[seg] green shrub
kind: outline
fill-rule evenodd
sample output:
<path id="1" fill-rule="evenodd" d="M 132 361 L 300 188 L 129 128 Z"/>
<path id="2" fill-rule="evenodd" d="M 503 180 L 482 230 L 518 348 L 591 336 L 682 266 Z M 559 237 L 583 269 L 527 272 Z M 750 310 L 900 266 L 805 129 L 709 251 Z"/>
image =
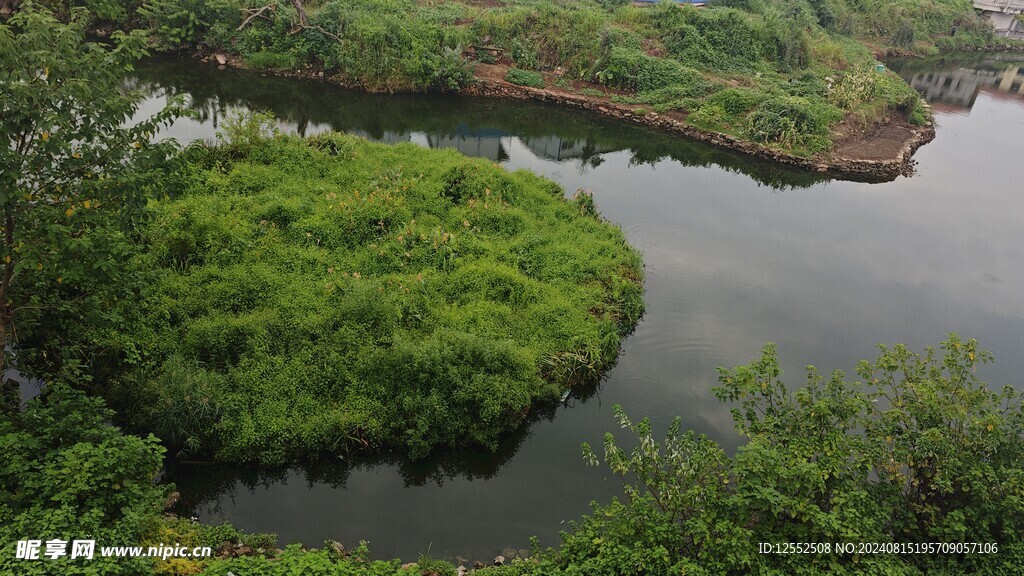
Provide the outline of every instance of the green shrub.
<path id="1" fill-rule="evenodd" d="M 789 72 L 804 69 L 810 64 L 811 53 L 810 38 L 804 30 L 798 28 L 794 29 L 791 23 L 774 19 L 767 24 L 769 39 L 767 51 L 770 60 L 776 63 L 778 69 L 785 72 Z"/>
<path id="2" fill-rule="evenodd" d="M 514 84 L 537 88 L 544 88 L 545 84 L 543 77 L 539 73 L 522 70 L 515 68 L 510 68 L 505 77 L 506 81 Z"/>
<path id="3" fill-rule="evenodd" d="M 905 48 L 910 48 L 914 45 L 916 33 L 912 23 L 908 21 L 903 21 L 890 41 L 890 43 L 894 46 Z"/>
<path id="4" fill-rule="evenodd" d="M 186 458 L 193 454 L 208 453 L 217 449 L 215 428 L 222 415 L 218 391 L 221 387 L 220 376 L 197 365 L 187 365 L 179 358 L 171 358 L 161 368 L 159 375 L 151 380 L 147 380 L 144 388 L 123 391 L 131 397 L 126 403 L 134 421 L 141 427 L 153 431 L 169 446 L 180 447 L 177 456 Z"/>
<path id="5" fill-rule="evenodd" d="M 703 77 L 696 71 L 670 59 L 652 57 L 639 50 L 613 47 L 602 64 L 602 69 L 596 75 L 601 83 L 638 92 L 652 91 L 664 88 L 677 87 L 702 86 L 706 84 Z"/>
<path id="6" fill-rule="evenodd" d="M 789 148 L 805 147 L 812 152 L 822 151 L 828 148 L 830 144 L 828 137 L 831 125 L 842 118 L 841 111 L 830 105 L 799 97 L 774 97 L 760 104 L 750 116 L 748 129 L 751 136 L 756 140 Z"/>
<path id="7" fill-rule="evenodd" d="M 497 60 L 496 56 L 492 51 L 488 50 L 478 50 L 476 53 L 477 60 L 482 63 L 489 64 L 494 64 Z"/>
<path id="8" fill-rule="evenodd" d="M 740 11 L 724 8 L 713 10 L 692 10 L 688 9 L 671 11 L 662 10 L 657 13 L 655 25 L 659 30 L 661 38 L 672 56 L 688 66 L 724 71 L 729 70 L 743 71 L 756 68 L 766 53 L 767 44 L 763 31 L 753 25 L 751 19 Z"/>
<path id="9" fill-rule="evenodd" d="M 136 576 L 142 574 L 245 574 L 273 576 L 300 574 L 326 574 L 344 576 L 406 576 L 411 573 L 397 560 L 371 562 L 365 542 L 347 551 L 328 541 L 322 550 L 307 550 L 295 543 L 278 555 L 276 534 L 246 534 L 227 524 L 209 526 L 163 514 L 174 486 L 155 483 L 163 470 L 163 449 L 152 435 L 146 438 L 127 435 L 109 423 L 115 416 L 99 399 L 61 385 L 51 386 L 19 413 L 0 412 L 0 446 L 5 456 L 0 462 L 0 572 L 21 575 L 85 575 Z M 215 555 L 225 542 L 252 547 L 254 555 L 235 558 L 184 558 L 106 557 L 100 548 L 174 545 L 188 548 L 209 547 Z M 422 556 L 415 566 L 417 573 L 455 576 L 451 563 Z M 95 540 L 94 556 L 87 560 L 70 558 L 72 538 Z M 38 560 L 16 558 L 18 540 L 41 540 Z M 64 540 L 66 556 L 47 559 L 45 541 Z M 155 410 L 159 409 L 167 395 L 149 399 Z"/>
<path id="10" fill-rule="evenodd" d="M 217 140 L 223 147 L 236 154 L 245 155 L 251 151 L 265 139 L 277 136 L 280 132 L 276 118 L 272 114 L 265 112 L 247 111 L 227 115 L 216 133 Z"/>
<path id="11" fill-rule="evenodd" d="M 492 43 L 503 48 L 519 68 L 532 69 L 562 67 L 572 79 L 588 79 L 594 70 L 595 55 L 600 53 L 601 34 L 609 17 L 607 12 L 587 2 L 538 2 L 525 5 L 514 5 L 507 8 L 488 9 L 479 14 L 472 26 L 472 33 L 476 39 L 488 39 Z"/>
<path id="12" fill-rule="evenodd" d="M 842 75 L 830 91 L 828 97 L 829 102 L 842 109 L 851 109 L 874 96 L 877 78 L 877 74 L 873 71 L 855 71 Z"/>
<path id="13" fill-rule="evenodd" d="M 72 14 L 73 9 L 80 8 L 87 10 L 90 21 L 95 22 L 122 25 L 129 23 L 134 17 L 137 6 L 137 2 L 127 2 L 123 0 L 37 0 L 34 4 L 52 12 L 60 21 L 68 21 Z"/>
<path id="14" fill-rule="evenodd" d="M 467 61 L 462 55 L 461 47 L 448 48 L 444 47 L 440 52 L 423 56 L 413 64 L 407 65 L 407 70 L 416 88 L 423 90 L 457 91 L 471 82 L 473 76 Z"/>
<path id="15" fill-rule="evenodd" d="M 852 382 L 839 370 L 825 377 L 809 366 L 806 385 L 795 387 L 783 383 L 775 346 L 768 344 L 759 360 L 732 370 L 721 369 L 715 393 L 720 400 L 737 404 L 732 411 L 735 427 L 748 441 L 731 455 L 707 437 L 684 431 L 678 418 L 660 440 L 647 419 L 634 423 L 616 406 L 620 426 L 629 432 L 625 449 L 611 433 L 604 438 L 604 463 L 624 486 L 624 498 L 599 507 L 563 534 L 560 548 L 535 552 L 530 560 L 480 571 L 481 576 L 741 574 L 1015 574 L 1024 561 L 1024 500 L 1024 409 L 1019 392 L 1009 385 L 997 391 L 977 379 L 976 370 L 992 358 L 973 342 L 951 335 L 938 352 L 930 347 L 921 355 L 902 346 L 881 347 L 877 360 L 858 364 L 859 382 Z M 929 542 L 959 542 L 968 537 L 997 549 L 985 554 L 875 554 L 837 553 L 835 543 L 890 542 L 926 548 Z M 798 543 L 829 545 L 816 554 L 760 553 L 759 543 Z M 594 465 L 598 456 L 585 444 L 584 457 Z"/>
<path id="16" fill-rule="evenodd" d="M 207 34 L 217 26 L 236 27 L 241 20 L 237 2 L 230 0 L 145 0 L 137 11 L 139 15 L 149 26 L 160 50 L 178 50 L 195 47 L 203 43 Z"/>
<path id="17" fill-rule="evenodd" d="M 722 127 L 728 123 L 732 117 L 723 107 L 717 104 L 706 104 L 701 106 L 690 114 L 687 118 L 689 122 L 695 125 L 710 128 L 718 128 Z"/>
<path id="18" fill-rule="evenodd" d="M 877 74 L 873 88 L 873 96 L 881 99 L 894 108 L 909 114 L 923 113 L 920 94 L 904 82 L 895 74 L 889 72 L 882 74 Z"/>
<path id="19" fill-rule="evenodd" d="M 601 32 L 601 54 L 608 54 L 612 48 L 621 48 L 635 50 L 642 50 L 642 38 L 636 33 L 631 30 L 615 26 L 612 26 L 605 29 Z"/>
<path id="20" fill-rule="evenodd" d="M 142 438 L 123 435 L 119 429 L 110 425 L 113 415 L 100 399 L 88 397 L 82 392 L 58 386 L 29 403 L 26 411 L 13 415 L 0 412 L 0 447 L 5 455 L 0 461 L 0 538 L 3 548 L 0 558 L 0 571 L 6 574 L 74 574 L 97 573 L 127 576 L 152 572 L 154 561 L 147 558 L 108 558 L 99 556 L 99 546 L 138 546 L 157 530 L 168 488 L 153 483 L 162 468 L 163 449 L 155 437 Z M 15 559 L 15 543 L 24 539 L 65 540 L 87 537 L 96 541 L 96 558 L 87 562 L 88 572 L 81 561 L 72 562 L 68 556 L 55 560 L 44 559 L 37 561 Z"/>
<path id="21" fill-rule="evenodd" d="M 745 88 L 728 88 L 717 92 L 708 97 L 707 101 L 711 105 L 720 107 L 728 116 L 738 116 L 746 113 L 765 100 L 768 96 L 763 92 L 758 90 Z"/>
<path id="22" fill-rule="evenodd" d="M 509 53 L 516 65 L 528 69 L 539 69 L 542 65 L 532 44 L 516 38 L 511 41 Z"/>

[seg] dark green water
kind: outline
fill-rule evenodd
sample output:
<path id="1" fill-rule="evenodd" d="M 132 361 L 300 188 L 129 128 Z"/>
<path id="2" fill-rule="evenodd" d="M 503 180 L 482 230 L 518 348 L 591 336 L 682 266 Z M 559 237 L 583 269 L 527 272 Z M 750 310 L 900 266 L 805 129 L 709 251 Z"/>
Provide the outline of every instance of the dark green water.
<path id="1" fill-rule="evenodd" d="M 766 340 L 778 343 L 790 381 L 800 380 L 804 365 L 852 370 L 857 360 L 873 356 L 875 343 L 901 341 L 918 347 L 939 342 L 948 330 L 980 339 L 998 358 L 985 377 L 994 384 L 1019 383 L 1024 359 L 1024 97 L 1012 91 L 1017 65 L 984 56 L 967 60 L 921 61 L 893 66 L 938 102 L 938 139 L 917 153 L 919 175 L 883 184 L 828 181 L 659 133 L 533 103 L 442 97 L 365 95 L 318 84 L 279 79 L 187 62 L 154 63 L 138 70 L 138 82 L 154 95 L 150 110 L 164 93 L 188 94 L 202 119 L 178 122 L 169 132 L 182 141 L 213 136 L 218 121 L 235 108 L 271 110 L 287 129 L 307 133 L 331 129 L 360 134 L 374 140 L 451 147 L 516 168 L 528 168 L 559 181 L 568 191 L 590 188 L 603 215 L 620 225 L 645 257 L 647 315 L 626 343 L 620 362 L 591 398 L 572 399 L 509 438 L 495 454 L 470 451 L 412 463 L 388 456 L 357 463 L 320 465 L 273 471 L 183 465 L 172 472 L 187 509 L 206 521 L 228 520 L 248 530 L 278 532 L 282 543 L 299 541 L 315 547 L 328 537 L 349 545 L 367 539 L 375 556 L 414 559 L 419 553 L 487 560 L 506 547 L 526 548 L 531 534 L 547 545 L 556 544 L 558 531 L 587 511 L 590 500 L 609 500 L 618 484 L 602 470 L 584 466 L 579 443 L 600 445 L 603 432 L 616 429 L 611 410 L 613 403 L 664 428 L 677 414 L 691 427 L 733 448 L 738 444 L 727 409 L 710 395 L 718 365 L 737 365 L 755 357 Z"/>

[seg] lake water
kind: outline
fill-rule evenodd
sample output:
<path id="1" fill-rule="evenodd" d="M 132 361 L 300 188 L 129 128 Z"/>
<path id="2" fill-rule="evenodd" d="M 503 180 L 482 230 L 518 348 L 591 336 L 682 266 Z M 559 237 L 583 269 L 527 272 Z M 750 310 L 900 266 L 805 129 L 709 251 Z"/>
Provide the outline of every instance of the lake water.
<path id="1" fill-rule="evenodd" d="M 620 226 L 645 256 L 647 314 L 624 347 L 620 361 L 593 396 L 568 401 L 510 437 L 495 454 L 468 451 L 411 463 L 388 455 L 357 463 L 317 465 L 270 471 L 211 466 L 177 466 L 169 475 L 182 492 L 184 510 L 212 523 L 225 519 L 246 530 L 278 532 L 281 543 L 300 542 L 316 547 L 328 537 L 350 546 L 367 539 L 375 556 L 414 559 L 419 553 L 484 560 L 508 547 L 525 549 L 532 534 L 545 546 L 558 543 L 558 531 L 585 512 L 591 500 L 608 501 L 618 482 L 603 469 L 584 466 L 579 447 L 585 441 L 599 447 L 604 432 L 616 429 L 610 406 L 620 403 L 632 417 L 649 416 L 660 429 L 675 417 L 733 450 L 738 445 L 727 407 L 712 397 L 716 366 L 734 366 L 755 358 L 766 341 L 777 342 L 790 382 L 800 382 L 805 364 L 851 371 L 859 359 L 874 357 L 876 343 L 937 344 L 949 330 L 980 339 L 998 360 L 984 375 L 993 385 L 1018 384 L 1024 365 L 1024 101 L 1020 87 L 1024 69 L 1007 57 L 975 56 L 965 60 L 919 61 L 892 65 L 935 103 L 939 137 L 917 153 L 918 175 L 882 184 L 835 181 L 784 169 L 671 136 L 541 104 L 451 97 L 366 95 L 315 84 L 189 62 L 154 62 L 138 69 L 138 84 L 153 95 L 144 108 L 154 110 L 165 93 L 188 94 L 201 118 L 180 121 L 168 131 L 182 141 L 213 137 L 218 122 L 233 109 L 254 108 L 272 111 L 287 129 L 308 134 L 333 128 L 385 142 L 410 141 L 433 147 L 451 147 L 516 168 L 528 168 L 557 181 L 570 193 L 579 187 L 591 190 L 603 215 Z"/>

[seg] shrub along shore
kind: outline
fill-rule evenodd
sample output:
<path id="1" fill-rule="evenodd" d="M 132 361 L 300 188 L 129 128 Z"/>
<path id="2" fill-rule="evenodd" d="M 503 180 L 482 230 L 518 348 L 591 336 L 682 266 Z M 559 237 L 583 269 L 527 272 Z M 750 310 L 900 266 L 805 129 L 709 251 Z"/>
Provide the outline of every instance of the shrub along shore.
<path id="1" fill-rule="evenodd" d="M 196 0 L 185 5 L 169 0 L 124 1 L 93 0 L 86 2 L 97 29 L 137 28 L 148 30 L 156 50 L 192 53 L 226 63 L 283 75 L 321 78 L 340 85 L 372 91 L 457 91 L 471 94 L 536 98 L 580 106 L 805 169 L 876 179 L 891 179 L 908 168 L 913 151 L 934 136 L 928 113 L 917 94 L 895 74 L 878 68 L 876 57 L 1014 45 L 995 36 L 966 0 L 853 1 L 849 0 L 717 0 L 700 9 L 668 2 L 642 7 L 625 0 L 449 0 L 341 0 L 310 2 L 283 1 Z M 873 137 L 880 127 L 898 125 L 904 139 L 884 145 Z M 63 1 L 47 0 L 58 12 L 68 9 Z"/>

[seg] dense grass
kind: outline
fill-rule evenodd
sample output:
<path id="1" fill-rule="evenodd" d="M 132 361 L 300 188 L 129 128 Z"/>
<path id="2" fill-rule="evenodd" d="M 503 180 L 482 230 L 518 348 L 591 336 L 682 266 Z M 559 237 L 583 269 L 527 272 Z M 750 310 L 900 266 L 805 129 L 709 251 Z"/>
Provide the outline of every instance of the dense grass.
<path id="1" fill-rule="evenodd" d="M 136 362 L 111 393 L 134 424 L 191 453 L 213 453 L 221 460 L 272 462 L 357 448 L 397 446 L 419 457 L 435 446 L 494 445 L 501 434 L 522 423 L 535 403 L 556 400 L 564 388 L 591 382 L 615 360 L 621 340 L 642 315 L 641 263 L 618 229 L 596 217 L 588 194 L 568 202 L 559 186 L 524 171 L 509 173 L 488 162 L 410 145 L 384 146 L 337 134 L 305 140 L 280 137 L 262 141 L 236 128 L 235 145 L 190 150 L 195 174 L 182 197 L 152 203 L 155 217 L 145 236 L 146 251 L 133 263 L 142 272 L 157 276 L 137 319 L 137 329 L 119 340 L 126 354 L 115 362 Z"/>
<path id="2" fill-rule="evenodd" d="M 545 85 L 543 77 L 539 74 L 535 72 L 521 70 L 512 67 L 505 76 L 505 80 L 511 83 L 521 85 L 537 88 L 543 88 Z"/>

